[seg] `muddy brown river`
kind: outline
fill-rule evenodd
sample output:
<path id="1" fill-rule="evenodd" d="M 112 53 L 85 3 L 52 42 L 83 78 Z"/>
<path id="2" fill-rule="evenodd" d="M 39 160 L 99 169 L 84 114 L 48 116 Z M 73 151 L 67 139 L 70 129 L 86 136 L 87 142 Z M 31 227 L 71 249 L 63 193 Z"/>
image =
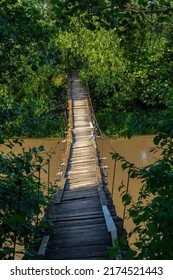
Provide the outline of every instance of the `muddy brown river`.
<path id="1" fill-rule="evenodd" d="M 108 157 L 104 161 L 106 166 L 108 166 L 107 172 L 108 174 L 108 186 L 111 193 L 113 187 L 113 199 L 117 214 L 122 218 L 124 209 L 121 198 L 120 193 L 118 189 L 122 181 L 126 186 L 128 176 L 127 171 L 122 171 L 121 164 L 123 163 L 117 162 L 116 167 L 116 171 L 114 181 L 114 186 L 113 184 L 114 166 L 114 162 L 110 153 L 112 152 L 112 148 L 117 152 L 124 157 L 130 162 L 135 164 L 135 166 L 140 167 L 146 166 L 155 162 L 155 159 L 159 157 L 159 153 L 151 153 L 150 150 L 154 146 L 153 141 L 154 135 L 149 135 L 145 136 L 140 136 L 132 137 L 130 140 L 125 138 L 109 139 L 108 143 L 103 140 L 104 139 L 99 139 L 99 147 L 102 157 Z M 141 182 L 136 179 L 130 179 L 129 186 L 129 192 L 132 197 L 134 202 L 137 201 L 140 187 L 141 187 Z M 124 224 L 125 229 L 129 232 L 133 229 L 134 225 L 131 219 L 127 218 L 127 213 L 128 208 L 127 206 Z M 137 236 L 132 236 L 130 240 L 129 239 L 130 244 L 134 242 Z"/>
<path id="2" fill-rule="evenodd" d="M 123 172 L 121 168 L 121 164 L 119 161 L 116 166 L 116 172 L 115 177 L 113 180 L 114 170 L 114 162 L 110 153 L 112 152 L 112 148 L 117 152 L 123 156 L 129 161 L 139 167 L 145 166 L 150 164 L 154 162 L 156 155 L 149 152 L 150 149 L 154 146 L 153 141 L 153 136 L 151 135 L 147 136 L 141 136 L 133 137 L 129 140 L 130 139 L 120 138 L 116 139 L 110 138 L 106 143 L 103 138 L 98 138 L 98 144 L 101 156 L 107 158 L 103 160 L 104 165 L 108 167 L 106 170 L 108 177 L 108 186 L 111 193 L 113 187 L 113 199 L 116 209 L 117 214 L 121 217 L 123 217 L 123 213 L 124 207 L 123 207 L 120 195 L 118 188 L 122 181 L 126 184 L 127 180 L 127 172 Z M 50 180 L 53 184 L 56 176 L 59 171 L 59 165 L 63 162 L 66 145 L 63 139 L 51 138 L 46 138 L 36 139 L 30 138 L 32 139 L 25 139 L 25 148 L 44 145 L 46 151 L 55 151 L 50 161 Z M 129 192 L 133 198 L 134 202 L 138 197 L 138 192 L 141 185 L 140 181 L 136 179 L 131 179 L 129 186 Z M 133 223 L 131 219 L 125 219 L 124 226 L 128 233 L 133 227 Z M 48 175 L 42 172 L 41 176 L 43 182 L 48 185 Z M 133 237 L 130 241 L 131 242 L 135 241 Z M 18 146 L 14 149 L 18 150 L 20 148 Z M 48 157 L 44 154 L 45 159 Z"/>

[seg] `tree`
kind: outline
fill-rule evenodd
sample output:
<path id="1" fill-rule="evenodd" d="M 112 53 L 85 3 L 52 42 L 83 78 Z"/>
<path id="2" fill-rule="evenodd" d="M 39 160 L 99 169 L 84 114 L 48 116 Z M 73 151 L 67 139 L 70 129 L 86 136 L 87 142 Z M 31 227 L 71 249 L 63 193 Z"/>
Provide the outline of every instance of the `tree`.
<path id="1" fill-rule="evenodd" d="M 60 134 L 62 115 L 64 113 L 65 89 L 65 84 L 66 80 L 63 72 L 63 66 L 58 65 L 59 58 L 59 54 L 54 46 L 54 39 L 58 31 L 53 24 L 53 14 L 51 4 L 47 1 L 19 1 L 1 1 L 0 6 L 1 24 L 0 37 L 1 43 L 0 48 L 1 70 L 0 68 L 1 79 L 0 92 L 3 103 L 7 102 L 7 106 L 13 106 L 8 109 L 2 108 L 3 112 L 4 121 L 10 125 L 10 135 L 21 136 L 26 136 L 56 135 Z M 54 81 L 60 76 L 62 82 L 58 84 Z M 18 115 L 23 113 L 23 119 Z M 3 122 L 2 129 L 6 126 Z M 9 111 L 12 111 L 12 115 L 9 115 Z M 7 134 L 6 128 L 3 133 Z"/>

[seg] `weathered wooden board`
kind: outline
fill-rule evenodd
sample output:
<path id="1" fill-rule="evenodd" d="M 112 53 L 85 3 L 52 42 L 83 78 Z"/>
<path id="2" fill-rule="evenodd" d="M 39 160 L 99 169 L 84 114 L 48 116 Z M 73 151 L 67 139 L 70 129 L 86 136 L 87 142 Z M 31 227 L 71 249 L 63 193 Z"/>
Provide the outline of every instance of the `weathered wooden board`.
<path id="1" fill-rule="evenodd" d="M 78 259 L 83 257 L 87 258 L 94 257 L 105 257 L 105 259 L 108 259 L 108 254 L 107 254 L 109 243 L 108 243 L 104 245 L 101 244 L 97 245 L 81 246 L 75 247 L 71 247 L 71 249 L 67 248 L 54 249 L 49 251 L 49 247 L 48 246 L 47 253 L 47 259 L 51 260 L 52 259 L 69 260 Z M 53 250 L 53 255 L 52 253 Z"/>
<path id="2" fill-rule="evenodd" d="M 67 220 L 61 221 L 63 220 L 54 223 L 55 227 L 56 230 L 59 231 L 59 229 L 67 229 L 69 232 L 69 228 L 71 231 L 71 228 L 76 227 L 85 226 L 89 225 L 90 226 L 94 225 L 95 226 L 99 225 L 105 228 L 105 220 L 103 216 L 103 215 L 101 216 L 99 218 L 99 216 L 91 218 L 92 217 L 83 219 L 73 219 L 66 221 Z M 55 239 L 55 236 L 54 237 Z"/>

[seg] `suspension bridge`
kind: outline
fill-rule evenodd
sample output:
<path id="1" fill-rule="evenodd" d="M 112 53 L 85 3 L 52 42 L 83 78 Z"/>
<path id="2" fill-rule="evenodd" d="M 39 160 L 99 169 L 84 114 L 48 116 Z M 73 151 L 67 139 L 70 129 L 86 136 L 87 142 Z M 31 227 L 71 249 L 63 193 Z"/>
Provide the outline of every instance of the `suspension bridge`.
<path id="1" fill-rule="evenodd" d="M 97 133 L 95 120 L 90 97 L 85 86 L 80 83 L 78 71 L 74 70 L 70 72 L 68 79 L 68 106 L 69 120 L 65 161 L 62 166 L 61 175 L 60 187 L 57 191 L 53 198 L 53 202 L 49 204 L 48 210 L 46 214 L 48 219 L 53 223 L 55 231 L 52 235 L 43 237 L 38 253 L 39 259 L 66 260 L 75 260 L 85 259 L 90 260 L 109 259 L 109 248 L 114 246 L 116 240 L 120 238 L 122 234 L 122 220 L 118 217 L 109 191 L 107 187 L 106 179 L 104 175 L 104 158 L 101 158 L 99 152 L 97 144 Z M 121 259 L 121 251 L 117 257 Z"/>

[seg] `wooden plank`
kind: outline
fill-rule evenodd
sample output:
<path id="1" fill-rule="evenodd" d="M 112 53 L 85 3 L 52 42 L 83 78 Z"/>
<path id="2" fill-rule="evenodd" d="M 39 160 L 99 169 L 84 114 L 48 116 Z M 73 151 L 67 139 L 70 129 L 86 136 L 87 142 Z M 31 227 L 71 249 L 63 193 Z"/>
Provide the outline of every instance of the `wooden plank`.
<path id="1" fill-rule="evenodd" d="M 77 239 L 81 238 L 85 238 L 88 239 L 93 238 L 93 235 L 100 240 L 103 236 L 107 236 L 111 241 L 111 237 L 110 235 L 106 229 L 106 227 L 98 225 L 96 227 L 93 223 L 92 225 L 87 225 L 71 227 L 69 232 L 68 227 L 64 228 L 61 228 L 61 232 L 57 227 L 56 235 L 54 235 L 52 236 L 52 240 L 59 240 L 59 237 L 64 238 L 76 238 L 76 236 L 78 236 Z M 102 234 L 97 235 L 99 234 L 101 230 Z"/>
<path id="2" fill-rule="evenodd" d="M 56 217 L 57 216 L 51 218 L 51 222 L 55 222 L 53 223 L 60 222 L 74 221 L 89 220 L 93 220 L 98 218 L 102 218 L 103 217 L 103 213 L 101 210 L 100 212 L 96 211 L 98 212 L 88 213 L 90 214 L 86 213 L 81 215 L 74 216 L 76 215 L 72 216 L 74 215 L 68 216 L 63 216 L 65 217 L 60 216 Z"/>
<path id="3" fill-rule="evenodd" d="M 99 245 L 103 245 L 107 244 L 109 245 L 111 241 L 110 238 L 110 236 L 106 236 L 104 239 L 103 236 L 98 237 L 97 238 L 95 234 L 90 236 L 86 235 L 85 236 L 83 232 L 81 234 L 77 235 L 75 235 L 73 239 L 69 234 L 66 238 L 63 236 L 59 236 L 59 239 L 55 240 L 50 240 L 49 245 L 49 249 L 59 248 L 57 249 L 65 248 L 76 247 L 80 246 Z"/>
<path id="4" fill-rule="evenodd" d="M 53 254 L 48 252 L 50 251 L 48 250 L 47 254 L 46 259 L 51 260 L 49 259 L 64 260 L 69 260 L 78 259 L 83 257 L 87 258 L 86 257 L 104 256 L 107 260 L 108 256 L 108 248 L 107 250 L 108 244 L 103 245 L 98 244 L 100 245 L 81 246 L 75 247 L 70 248 L 72 249 L 67 248 L 63 248 L 59 249 L 59 248 L 53 250 Z"/>
<path id="5" fill-rule="evenodd" d="M 60 232 L 59 229 L 63 230 L 71 231 L 72 228 L 81 227 L 96 227 L 102 230 L 102 229 L 107 231 L 106 227 L 105 226 L 105 221 L 103 217 L 103 216 L 101 217 L 89 218 L 77 220 L 73 220 L 57 222 L 54 223 L 55 230 L 57 229 L 58 232 Z"/>
<path id="6" fill-rule="evenodd" d="M 88 198 L 93 198 L 97 197 L 97 193 L 93 192 L 84 192 L 80 193 L 78 190 L 77 193 L 74 194 L 73 192 L 72 194 L 70 193 L 65 192 L 63 196 L 63 201 L 67 201 L 72 200 L 75 202 L 75 200 L 83 198 L 87 199 Z"/>
<path id="7" fill-rule="evenodd" d="M 94 210 L 93 211 L 82 213 L 76 213 L 78 214 L 74 213 L 75 214 L 71 213 L 67 213 L 63 215 L 59 215 L 55 214 L 49 215 L 50 222 L 51 221 L 63 221 L 68 220 L 72 219 L 70 220 L 76 220 L 85 219 L 92 218 L 90 219 L 97 217 L 102 217 L 103 213 L 102 211 Z"/>
<path id="8" fill-rule="evenodd" d="M 113 220 L 107 207 L 107 205 L 102 205 L 102 207 L 106 223 L 106 225 L 109 233 L 110 231 L 111 235 L 112 242 L 113 248 L 115 245 L 114 243 L 115 239 L 118 239 L 117 230 L 116 226 Z M 116 258 L 117 259 L 122 259 L 122 257 L 120 253 L 119 253 Z"/>
<path id="9" fill-rule="evenodd" d="M 50 236 L 43 236 L 41 244 L 39 248 L 38 254 L 39 258 L 43 258 L 45 254 L 47 247 Z"/>
<path id="10" fill-rule="evenodd" d="M 97 184 L 97 180 L 95 176 L 93 177 L 89 177 L 91 178 L 85 177 L 84 177 L 82 181 L 81 178 L 77 178 L 69 179 L 67 177 L 66 188 L 66 189 L 70 189 L 79 188 L 84 186 L 87 187 L 91 187 L 96 185 Z"/>
<path id="11" fill-rule="evenodd" d="M 102 207 L 106 223 L 106 224 L 108 231 L 109 232 L 114 231 L 112 232 L 116 231 L 117 233 L 117 230 L 113 220 L 111 216 L 107 206 L 105 205 L 102 206 Z M 116 237 L 117 239 L 117 235 L 116 233 Z"/>

